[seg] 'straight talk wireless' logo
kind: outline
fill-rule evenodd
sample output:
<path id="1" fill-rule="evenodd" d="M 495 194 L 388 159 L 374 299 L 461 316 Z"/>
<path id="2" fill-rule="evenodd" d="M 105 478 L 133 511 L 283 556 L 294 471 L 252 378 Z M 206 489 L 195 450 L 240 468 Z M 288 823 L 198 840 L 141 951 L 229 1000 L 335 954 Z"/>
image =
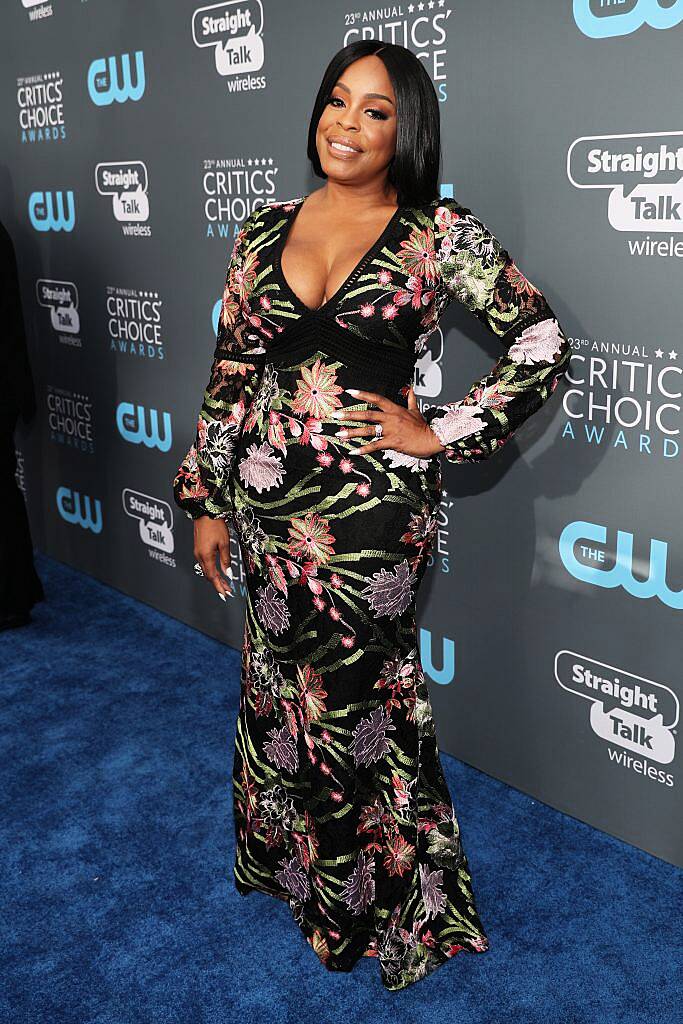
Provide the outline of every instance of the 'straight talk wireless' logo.
<path id="1" fill-rule="evenodd" d="M 170 556 L 174 553 L 173 513 L 170 505 L 165 501 L 126 487 L 122 493 L 123 508 L 126 514 L 138 522 L 139 537 L 147 548 L 149 556 L 174 568 L 176 562 Z"/>
<path id="2" fill-rule="evenodd" d="M 577 189 L 606 190 L 608 194 L 607 212 L 608 222 L 615 231 L 644 233 L 669 232 L 673 234 L 683 232 L 683 131 L 587 136 L 576 139 L 570 146 L 567 156 L 567 177 Z M 649 248 L 640 240 L 633 242 L 633 255 L 668 255 L 661 249 L 666 240 L 657 239 Z M 671 238 L 670 249 L 673 255 L 683 256 L 683 240 Z"/>
<path id="3" fill-rule="evenodd" d="M 95 168 L 95 182 L 98 193 L 111 198 L 112 210 L 115 218 L 122 226 L 122 234 L 150 237 L 152 228 L 146 223 L 149 218 L 148 174 L 146 166 L 142 161 L 99 162 Z"/>
<path id="4" fill-rule="evenodd" d="M 260 70 L 264 63 L 263 22 L 263 8 L 261 0 L 229 0 L 225 2 L 202 7 L 194 11 L 191 24 L 193 41 L 196 47 L 213 49 L 215 70 L 223 77 L 246 75 Z M 239 85 L 235 82 L 229 86 L 231 92 L 265 87 L 265 78 L 261 77 L 249 79 Z"/>
<path id="5" fill-rule="evenodd" d="M 50 312 L 50 324 L 54 331 L 77 335 L 80 331 L 80 320 L 78 308 L 78 294 L 76 286 L 73 282 L 44 279 L 39 279 L 36 283 L 37 300 L 40 306 L 47 308 Z"/>
<path id="6" fill-rule="evenodd" d="M 610 759 L 615 763 L 631 769 L 668 786 L 674 786 L 674 775 L 660 770 L 654 762 L 663 765 L 671 764 L 675 754 L 675 734 L 680 712 L 678 697 L 670 687 L 570 650 L 560 650 L 555 657 L 555 679 L 564 690 L 590 703 L 589 723 L 595 735 L 610 745 Z M 633 753 L 641 760 L 633 759 Z"/>

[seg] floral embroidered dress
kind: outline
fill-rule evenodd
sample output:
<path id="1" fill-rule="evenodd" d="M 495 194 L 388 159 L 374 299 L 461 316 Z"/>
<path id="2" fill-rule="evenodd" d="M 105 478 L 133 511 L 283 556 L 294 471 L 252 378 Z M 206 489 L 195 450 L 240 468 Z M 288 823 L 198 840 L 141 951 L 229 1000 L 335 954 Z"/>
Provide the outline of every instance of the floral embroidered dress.
<path id="1" fill-rule="evenodd" d="M 396 991 L 422 978 L 460 951 L 483 952 L 490 945 L 477 910 L 456 814 L 441 765 L 428 691 L 418 651 L 415 602 L 435 535 L 441 494 L 440 457 L 420 459 L 390 450 L 361 454 L 365 438 L 338 439 L 334 409 L 370 409 L 345 391 L 349 386 L 382 393 L 405 407 L 417 357 L 452 299 L 463 302 L 500 341 L 503 354 L 462 399 L 429 409 L 425 416 L 453 463 L 481 461 L 502 448 L 520 425 L 548 399 L 569 364 L 570 346 L 543 294 L 523 275 L 501 244 L 470 210 L 449 199 L 399 209 L 339 289 L 316 311 L 303 304 L 282 275 L 281 256 L 289 229 L 308 194 L 283 202 L 271 202 L 251 212 L 235 239 L 227 274 L 214 357 L 193 443 L 174 478 L 174 500 L 191 517 L 225 518 L 236 531 L 246 568 L 247 598 L 233 783 L 236 835 L 235 884 L 241 895 L 256 890 L 283 899 L 315 953 L 330 971 L 349 971 L 362 955 L 377 957 L 384 987 Z"/>

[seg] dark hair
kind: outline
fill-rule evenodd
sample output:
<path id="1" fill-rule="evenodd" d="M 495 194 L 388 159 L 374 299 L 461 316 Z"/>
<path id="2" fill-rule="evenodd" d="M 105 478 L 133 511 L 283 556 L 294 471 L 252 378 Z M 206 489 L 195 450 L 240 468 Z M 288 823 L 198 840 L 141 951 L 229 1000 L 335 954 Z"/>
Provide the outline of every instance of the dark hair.
<path id="1" fill-rule="evenodd" d="M 348 66 L 364 56 L 376 55 L 385 65 L 395 93 L 397 112 L 397 131 L 395 153 L 388 167 L 388 179 L 397 191 L 397 201 L 399 206 L 419 206 L 432 201 L 439 196 L 440 142 L 440 115 L 438 98 L 432 82 L 422 62 L 411 50 L 400 45 L 370 39 L 355 41 L 342 48 L 333 56 L 326 69 L 316 98 L 309 126 L 307 154 L 316 175 L 322 178 L 328 177 L 322 169 L 316 145 L 316 135 L 318 123 L 339 77 Z"/>

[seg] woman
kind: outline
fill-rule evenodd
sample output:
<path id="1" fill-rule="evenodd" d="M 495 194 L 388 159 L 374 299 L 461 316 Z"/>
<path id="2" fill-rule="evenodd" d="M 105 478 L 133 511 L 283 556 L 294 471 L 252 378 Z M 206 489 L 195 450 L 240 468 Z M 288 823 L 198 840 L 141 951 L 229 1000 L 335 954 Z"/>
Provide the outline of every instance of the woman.
<path id="1" fill-rule="evenodd" d="M 19 418 L 28 424 L 36 414 L 35 386 L 29 358 L 20 293 L 17 263 L 12 240 L 4 225 L 0 223 L 0 303 L 2 326 L 0 337 L 0 378 L 4 383 L 3 400 L 0 404 L 0 486 L 3 496 L 3 528 L 0 532 L 0 631 L 23 627 L 32 622 L 31 611 L 35 603 L 45 599 L 43 586 L 35 568 L 32 539 L 25 500 L 16 480 L 17 467 L 14 434 Z"/>
<path id="2" fill-rule="evenodd" d="M 377 956 L 384 987 L 396 991 L 427 975 L 459 951 L 484 952 L 489 943 L 477 911 L 456 815 L 441 766 L 430 702 L 417 645 L 415 601 L 436 529 L 441 490 L 440 453 L 453 462 L 477 462 L 499 451 L 520 424 L 548 399 L 568 365 L 570 346 L 542 293 L 527 280 L 485 225 L 457 201 L 438 199 L 439 111 L 435 90 L 419 59 L 402 46 L 364 40 L 345 47 L 330 61 L 316 100 L 309 131 L 308 156 L 325 186 L 286 202 L 271 202 L 253 211 L 236 237 L 227 274 L 214 359 L 194 442 L 173 481 L 176 502 L 194 520 L 196 565 L 225 601 L 230 588 L 228 519 L 236 530 L 246 566 L 247 596 L 241 695 L 233 776 L 236 837 L 235 884 L 241 895 L 257 890 L 286 900 L 305 937 L 328 970 L 349 971 L 362 955 Z M 411 386 L 415 361 L 451 299 L 464 303 L 499 339 L 504 354 L 462 400 L 432 408 L 422 417 Z"/>

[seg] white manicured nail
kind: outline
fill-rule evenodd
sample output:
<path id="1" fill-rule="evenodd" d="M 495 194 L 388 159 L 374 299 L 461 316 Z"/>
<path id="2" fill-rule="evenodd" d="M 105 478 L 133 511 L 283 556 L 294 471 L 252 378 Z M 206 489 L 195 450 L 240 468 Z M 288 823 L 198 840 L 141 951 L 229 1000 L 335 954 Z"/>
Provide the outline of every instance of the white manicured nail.
<path id="1" fill-rule="evenodd" d="M 226 597 L 224 593 L 218 592 L 218 595 L 221 600 L 225 602 L 226 601 Z"/>
<path id="2" fill-rule="evenodd" d="M 354 396 L 358 395 L 359 391 L 359 389 L 352 388 L 348 388 L 347 387 L 346 392 Z"/>

